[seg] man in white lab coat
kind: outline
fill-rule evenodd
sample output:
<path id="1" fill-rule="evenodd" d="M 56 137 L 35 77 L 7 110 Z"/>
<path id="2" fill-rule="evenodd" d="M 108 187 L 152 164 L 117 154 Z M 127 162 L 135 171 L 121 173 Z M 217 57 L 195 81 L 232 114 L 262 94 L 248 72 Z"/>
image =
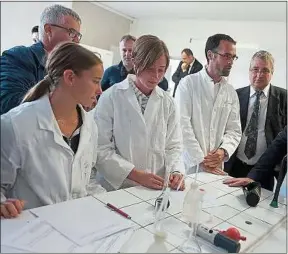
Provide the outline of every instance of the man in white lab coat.
<path id="1" fill-rule="evenodd" d="M 205 52 L 207 64 L 200 72 L 187 76 L 181 80 L 176 93 L 176 103 L 178 104 L 181 114 L 181 123 L 184 146 L 184 156 L 186 164 L 186 170 L 190 173 L 195 172 L 195 165 L 200 164 L 200 170 L 218 174 L 223 174 L 222 167 L 223 161 L 227 161 L 234 152 L 240 142 L 241 136 L 241 131 L 239 103 L 238 97 L 233 87 L 223 78 L 229 76 L 233 61 L 237 59 L 236 52 L 236 43 L 230 36 L 223 34 L 216 34 L 209 37 L 206 43 Z"/>

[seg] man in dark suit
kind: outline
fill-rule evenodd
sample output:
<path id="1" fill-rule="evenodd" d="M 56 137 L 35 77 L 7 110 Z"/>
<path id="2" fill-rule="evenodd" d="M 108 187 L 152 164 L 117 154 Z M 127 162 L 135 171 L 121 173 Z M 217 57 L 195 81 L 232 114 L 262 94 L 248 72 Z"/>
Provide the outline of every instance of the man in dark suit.
<path id="1" fill-rule="evenodd" d="M 287 168 L 287 161 L 284 159 L 287 154 L 287 126 L 280 132 L 276 138 L 263 154 L 257 163 L 248 174 L 246 178 L 234 178 L 225 180 L 224 183 L 232 187 L 238 187 L 246 185 L 252 181 L 256 181 L 261 183 L 261 187 L 273 191 L 274 183 L 274 177 L 275 173 L 274 169 L 276 165 L 281 163 L 283 160 L 283 168 L 285 163 Z"/>
<path id="2" fill-rule="evenodd" d="M 287 124 L 287 90 L 274 86 L 270 84 L 274 69 L 274 61 L 273 57 L 269 52 L 261 50 L 255 53 L 252 58 L 249 71 L 250 86 L 242 88 L 236 90 L 239 98 L 240 106 L 240 113 L 242 132 L 242 137 L 238 148 L 234 154 L 226 164 L 225 162 L 225 171 L 229 173 L 230 176 L 237 177 L 245 177 L 255 165 L 259 159 L 277 135 Z"/>
<path id="3" fill-rule="evenodd" d="M 193 56 L 193 52 L 188 48 L 184 48 L 181 53 L 182 61 L 180 61 L 179 65 L 175 73 L 173 74 L 172 79 L 175 84 L 174 90 L 173 93 L 173 97 L 175 97 L 175 93 L 178 85 L 181 79 L 187 75 L 199 72 L 203 67 L 203 65 Z"/>

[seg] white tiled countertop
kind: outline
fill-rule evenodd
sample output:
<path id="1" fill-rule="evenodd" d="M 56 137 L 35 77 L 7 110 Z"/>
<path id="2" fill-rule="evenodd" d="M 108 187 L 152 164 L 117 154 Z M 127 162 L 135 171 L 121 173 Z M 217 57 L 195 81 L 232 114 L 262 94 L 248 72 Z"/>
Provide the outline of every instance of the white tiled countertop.
<path id="1" fill-rule="evenodd" d="M 204 200 L 200 221 L 203 224 L 211 228 L 224 230 L 230 227 L 237 227 L 242 235 L 246 236 L 247 240 L 241 242 L 241 248 L 240 252 L 273 252 L 287 253 L 287 232 L 284 221 L 287 217 L 285 204 L 279 204 L 279 208 L 271 208 L 270 204 L 273 193 L 262 189 L 261 201 L 256 208 L 249 207 L 246 203 L 242 189 L 224 186 L 222 182 L 225 176 L 218 176 L 205 173 L 199 173 L 197 180 L 200 187 L 204 189 L 207 195 Z M 120 208 L 132 217 L 132 221 L 138 224 L 137 229 L 130 239 L 122 246 L 121 252 L 130 253 L 142 253 L 146 252 L 154 241 L 154 204 L 155 200 L 161 193 L 161 191 L 150 190 L 140 186 L 104 193 L 93 197 L 104 204 L 110 203 Z M 181 245 L 187 237 L 189 228 L 185 218 L 181 215 L 184 197 L 194 176 L 187 177 L 186 186 L 186 190 L 182 192 L 171 191 L 170 202 L 171 204 L 166 213 L 162 224 L 167 235 L 165 246 L 168 252 L 173 253 L 182 253 L 181 249 Z M 7 234 L 24 225 L 34 217 L 28 211 L 24 211 L 16 220 L 1 220 L 1 238 L 4 231 L 7 236 Z M 205 252 L 226 252 L 205 242 L 201 242 L 202 251 Z M 2 250 L 9 252 L 7 248 Z M 15 252 L 12 248 L 10 252 Z"/>

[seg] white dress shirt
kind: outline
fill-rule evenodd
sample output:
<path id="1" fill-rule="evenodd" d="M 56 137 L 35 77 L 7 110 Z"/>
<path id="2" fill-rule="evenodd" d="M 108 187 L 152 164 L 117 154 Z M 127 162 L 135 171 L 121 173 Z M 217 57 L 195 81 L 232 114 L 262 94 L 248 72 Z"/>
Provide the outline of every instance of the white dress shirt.
<path id="1" fill-rule="evenodd" d="M 190 66 L 188 70 L 188 75 L 190 72 L 192 67 L 195 62 L 195 57 L 194 59 L 189 66 Z"/>
<path id="2" fill-rule="evenodd" d="M 245 129 L 243 132 L 241 140 L 239 146 L 237 154 L 237 158 L 242 161 L 248 164 L 249 165 L 255 165 L 261 156 L 265 151 L 267 148 L 267 146 L 265 134 L 265 127 L 267 108 L 269 95 L 270 83 L 269 85 L 265 87 L 261 96 L 260 97 L 260 103 L 258 123 L 258 135 L 257 140 L 256 153 L 252 158 L 248 159 L 244 152 L 245 147 L 247 139 L 247 137 L 245 134 Z M 256 92 L 252 85 L 251 87 L 250 85 L 250 94 L 248 110 L 247 117 L 247 122 L 245 128 L 246 129 L 250 121 L 251 116 L 254 109 L 254 105 L 256 98 Z"/>

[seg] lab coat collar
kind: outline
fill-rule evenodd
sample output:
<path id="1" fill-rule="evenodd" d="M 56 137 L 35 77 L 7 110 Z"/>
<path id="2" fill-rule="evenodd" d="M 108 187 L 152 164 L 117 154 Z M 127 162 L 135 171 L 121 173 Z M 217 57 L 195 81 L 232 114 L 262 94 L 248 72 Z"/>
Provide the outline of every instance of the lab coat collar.
<path id="1" fill-rule="evenodd" d="M 127 78 L 115 86 L 119 89 L 124 90 L 126 90 L 130 88 L 129 82 L 131 81 L 134 82 L 136 81 L 136 75 L 132 74 L 128 74 Z M 164 96 L 164 92 L 161 88 L 160 89 L 157 85 L 154 90 L 152 92 L 150 96 L 153 94 L 155 94 L 159 96 L 159 97 L 163 97 Z"/>
<path id="2" fill-rule="evenodd" d="M 45 95 L 37 101 L 37 109 L 36 111 L 38 124 L 40 129 L 47 130 L 53 132 L 54 136 L 54 141 L 63 147 L 71 149 L 63 139 L 63 135 L 59 127 L 55 117 L 50 103 L 49 97 L 48 93 L 47 95 Z M 87 114 L 87 113 L 80 104 L 79 106 L 81 110 L 82 121 L 81 132 L 79 133 L 85 133 L 86 138 L 90 138 L 88 134 L 89 133 L 91 133 L 90 126 L 88 123 Z M 82 135 L 80 135 L 80 142 L 86 142 L 86 140 L 84 141 Z M 79 146 L 80 148 L 80 143 Z"/>
<path id="3" fill-rule="evenodd" d="M 213 82 L 214 83 L 213 79 L 210 77 L 208 73 L 206 68 L 208 67 L 206 65 L 200 72 L 205 81 L 211 83 L 209 82 Z M 223 77 L 221 77 L 221 80 L 216 84 L 226 84 L 227 82 L 227 80 Z"/>

